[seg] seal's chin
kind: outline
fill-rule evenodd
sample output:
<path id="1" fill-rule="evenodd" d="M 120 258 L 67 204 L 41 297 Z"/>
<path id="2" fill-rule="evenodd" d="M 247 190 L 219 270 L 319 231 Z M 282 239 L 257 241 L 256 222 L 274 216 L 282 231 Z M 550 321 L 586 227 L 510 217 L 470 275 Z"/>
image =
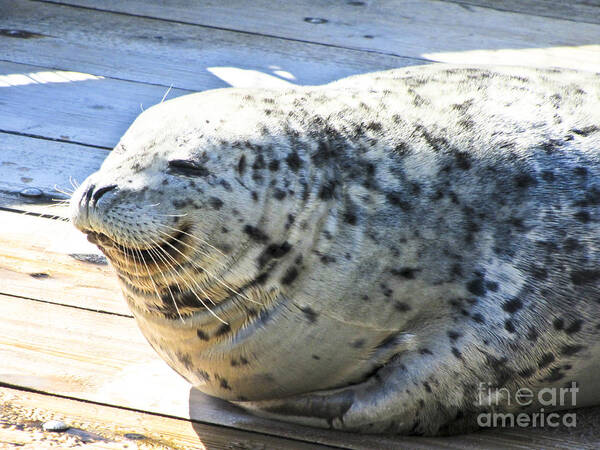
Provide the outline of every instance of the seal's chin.
<path id="1" fill-rule="evenodd" d="M 172 267 L 183 263 L 188 257 L 190 246 L 187 240 L 188 233 L 182 229 L 167 237 L 161 238 L 159 242 L 148 239 L 144 243 L 124 242 L 120 242 L 104 233 L 93 231 L 86 231 L 88 241 L 96 245 L 117 268 L 127 270 L 127 267 L 141 265 L 147 268 L 160 269 L 166 267 Z"/>

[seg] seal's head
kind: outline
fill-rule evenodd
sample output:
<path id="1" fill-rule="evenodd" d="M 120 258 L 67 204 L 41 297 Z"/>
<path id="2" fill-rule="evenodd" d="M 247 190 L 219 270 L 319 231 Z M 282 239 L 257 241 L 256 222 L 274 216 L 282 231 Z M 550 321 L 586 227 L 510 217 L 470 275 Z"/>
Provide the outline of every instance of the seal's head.
<path id="1" fill-rule="evenodd" d="M 309 166 L 307 155 L 319 141 L 313 136 L 304 137 L 294 129 L 302 127 L 302 118 L 281 120 L 282 110 L 294 110 L 302 93 L 253 92 L 230 89 L 185 96 L 148 109 L 136 120 L 101 167 L 84 182 L 72 197 L 72 222 L 102 249 L 116 270 L 125 297 L 148 341 L 170 365 L 201 390 L 228 399 L 261 399 L 343 385 L 368 374 L 384 355 L 372 349 L 390 333 L 384 323 L 372 336 L 360 322 L 361 336 L 350 324 L 361 316 L 351 307 L 333 309 L 326 301 L 340 301 L 346 289 L 356 289 L 338 277 L 347 275 L 327 252 L 334 244 L 339 185 L 333 179 L 335 172 L 325 167 L 315 170 Z M 347 342 L 353 353 L 339 352 L 339 341 Z M 328 266 L 318 270 L 316 260 Z M 274 111 L 274 96 L 281 110 Z M 321 295 L 326 286 L 333 294 Z"/>
<path id="2" fill-rule="evenodd" d="M 237 289 L 221 279 L 233 263 L 244 264 L 242 255 L 253 241 L 260 241 L 261 235 L 256 226 L 261 220 L 260 208 L 256 207 L 263 200 L 265 179 L 259 167 L 249 174 L 248 161 L 255 160 L 250 143 L 245 147 L 228 145 L 216 135 L 228 126 L 224 120 L 214 124 L 214 105 L 208 100 L 199 102 L 193 96 L 165 103 L 147 110 L 138 118 L 106 160 L 99 171 L 90 176 L 74 195 L 72 201 L 72 222 L 103 250 L 115 268 L 122 283 L 133 295 L 126 297 L 135 310 L 158 312 L 168 317 L 176 316 L 180 319 L 195 312 L 207 302 L 215 307 Z M 234 284 L 240 286 L 250 281 L 255 273 L 242 270 Z M 238 221 L 243 226 L 231 226 Z"/>

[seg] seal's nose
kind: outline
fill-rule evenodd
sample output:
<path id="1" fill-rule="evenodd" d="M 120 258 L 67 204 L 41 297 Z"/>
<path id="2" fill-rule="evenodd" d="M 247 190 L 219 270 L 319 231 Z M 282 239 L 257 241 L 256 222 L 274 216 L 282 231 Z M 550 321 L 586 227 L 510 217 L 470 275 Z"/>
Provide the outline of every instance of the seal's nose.
<path id="1" fill-rule="evenodd" d="M 117 188 L 117 185 L 112 185 L 106 186 L 96 189 L 96 185 L 92 184 L 88 188 L 81 198 L 84 207 L 94 206 L 100 199 L 104 194 Z"/>

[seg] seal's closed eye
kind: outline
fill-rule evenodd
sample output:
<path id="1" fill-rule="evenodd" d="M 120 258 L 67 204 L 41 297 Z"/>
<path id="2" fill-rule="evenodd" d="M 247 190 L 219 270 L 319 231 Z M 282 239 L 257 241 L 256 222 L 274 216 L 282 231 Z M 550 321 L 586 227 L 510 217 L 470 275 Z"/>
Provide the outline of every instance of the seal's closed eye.
<path id="1" fill-rule="evenodd" d="M 190 160 L 186 160 L 176 159 L 168 162 L 168 167 L 171 172 L 175 174 L 189 176 L 200 176 L 204 177 L 209 175 L 209 171 L 202 165 L 194 161 Z"/>

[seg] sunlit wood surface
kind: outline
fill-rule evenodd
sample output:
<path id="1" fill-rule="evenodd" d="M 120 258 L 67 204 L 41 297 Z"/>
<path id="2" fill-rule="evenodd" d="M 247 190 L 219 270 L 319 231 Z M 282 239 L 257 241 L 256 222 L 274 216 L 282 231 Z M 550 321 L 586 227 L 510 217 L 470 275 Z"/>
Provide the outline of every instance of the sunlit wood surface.
<path id="1" fill-rule="evenodd" d="M 226 403 L 202 395 L 169 369 L 142 338 L 123 300 L 106 259 L 64 219 L 69 215 L 57 200 L 66 199 L 72 187 L 96 170 L 139 111 L 159 102 L 168 91 L 168 98 L 208 89 L 231 86 L 268 86 L 320 84 L 354 74 L 431 62 L 486 63 L 568 67 L 600 72 L 600 0 L 479 0 L 435 1 L 426 0 L 300 1 L 92 0 L 38 1 L 0 0 L 0 448 L 41 448 L 75 442 L 93 448 L 310 448 L 316 447 L 357 448 L 600 448 L 600 414 L 595 408 L 579 412 L 577 429 L 531 429 L 493 430 L 448 438 L 411 438 L 356 435 L 301 427 L 253 417 Z M 41 422 L 58 418 L 72 426 L 64 443 L 54 434 L 41 431 Z"/>

